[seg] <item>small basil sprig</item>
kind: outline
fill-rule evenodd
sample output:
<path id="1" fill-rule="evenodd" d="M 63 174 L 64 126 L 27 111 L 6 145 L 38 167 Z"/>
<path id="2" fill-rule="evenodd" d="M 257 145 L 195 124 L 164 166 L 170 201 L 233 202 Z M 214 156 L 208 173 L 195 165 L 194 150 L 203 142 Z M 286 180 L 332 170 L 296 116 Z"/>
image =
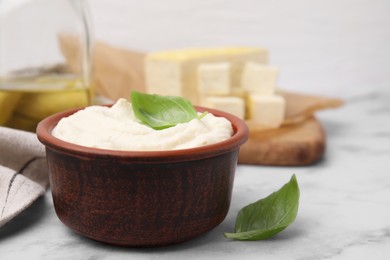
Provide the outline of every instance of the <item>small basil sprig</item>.
<path id="1" fill-rule="evenodd" d="M 206 114 L 206 112 L 199 116 L 190 101 L 178 96 L 162 96 L 154 94 L 148 94 L 132 91 L 131 96 L 131 101 L 133 109 L 135 115 L 140 121 L 154 129 L 159 130 L 171 127 L 181 123 L 185 123 L 197 118 L 200 119 Z"/>
<path id="2" fill-rule="evenodd" d="M 300 194 L 298 184 L 295 175 L 293 175 L 290 181 L 279 190 L 271 194 L 267 197 L 249 205 L 241 209 L 237 217 L 235 227 L 235 233 L 224 233 L 225 237 L 237 240 L 261 240 L 266 239 L 275 235 L 283 230 L 293 223 L 296 217 L 298 211 L 299 199 Z"/>

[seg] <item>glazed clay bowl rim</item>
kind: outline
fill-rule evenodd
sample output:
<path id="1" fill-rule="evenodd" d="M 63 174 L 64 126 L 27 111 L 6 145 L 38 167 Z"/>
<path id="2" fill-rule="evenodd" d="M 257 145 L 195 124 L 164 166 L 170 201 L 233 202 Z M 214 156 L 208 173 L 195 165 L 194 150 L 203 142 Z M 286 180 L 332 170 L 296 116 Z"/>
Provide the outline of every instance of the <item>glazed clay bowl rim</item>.
<path id="1" fill-rule="evenodd" d="M 71 115 L 80 110 L 86 107 L 68 110 L 54 114 L 42 120 L 37 127 L 37 137 L 45 146 L 69 155 L 85 157 L 98 157 L 101 159 L 108 159 L 115 158 L 127 160 L 134 162 L 141 162 L 154 163 L 169 162 L 192 161 L 213 157 L 233 150 L 245 143 L 248 138 L 249 131 L 245 122 L 241 119 L 229 113 L 214 109 L 198 106 L 194 106 L 198 112 L 206 111 L 218 117 L 224 117 L 231 122 L 234 132 L 231 137 L 223 141 L 212 144 L 191 148 L 174 150 L 154 151 L 130 151 L 103 149 L 83 146 L 58 139 L 51 134 L 52 129 L 56 126 L 60 119 Z M 110 105 L 102 105 L 105 106 L 112 106 Z"/>

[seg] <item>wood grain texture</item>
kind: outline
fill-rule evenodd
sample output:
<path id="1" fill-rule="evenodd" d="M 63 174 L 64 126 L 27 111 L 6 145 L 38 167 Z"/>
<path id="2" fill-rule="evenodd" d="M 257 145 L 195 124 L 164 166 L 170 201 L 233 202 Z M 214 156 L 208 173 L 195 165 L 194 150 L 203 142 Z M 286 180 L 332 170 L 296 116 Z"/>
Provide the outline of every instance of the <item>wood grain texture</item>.
<path id="1" fill-rule="evenodd" d="M 286 126 L 277 129 L 258 131 L 251 131 L 247 142 L 241 147 L 239 155 L 239 163 L 246 164 L 267 165 L 290 166 L 296 166 L 312 164 L 321 158 L 325 150 L 326 136 L 321 124 L 315 117 L 311 117 L 300 123 Z"/>
<path id="2" fill-rule="evenodd" d="M 64 224 L 80 234 L 99 241 L 122 246 L 147 247 L 162 246 L 184 242 L 209 231 L 221 223 L 229 210 L 235 173 L 240 145 L 244 143 L 248 136 L 248 129 L 243 121 L 231 115 L 215 110 L 210 110 L 214 115 L 227 118 L 236 130 L 234 135 L 224 142 L 189 149 L 156 151 L 120 151 L 81 146 L 60 140 L 52 135 L 51 131 L 60 119 L 75 113 L 77 109 L 55 114 L 40 122 L 37 129 L 38 139 L 45 145 L 54 207 L 59 218 Z M 199 107 L 198 112 L 204 112 Z"/>

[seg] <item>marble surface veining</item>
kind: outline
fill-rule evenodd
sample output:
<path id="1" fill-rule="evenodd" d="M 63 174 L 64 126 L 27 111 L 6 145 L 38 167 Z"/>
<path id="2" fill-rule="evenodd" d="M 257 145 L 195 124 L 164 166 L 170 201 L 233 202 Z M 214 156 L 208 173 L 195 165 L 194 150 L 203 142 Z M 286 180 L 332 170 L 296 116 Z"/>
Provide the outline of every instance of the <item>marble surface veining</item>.
<path id="1" fill-rule="evenodd" d="M 239 165 L 237 169 L 231 208 L 227 217 L 217 228 L 198 238 L 183 244 L 158 249 L 138 249 L 108 246 L 79 236 L 63 225 L 55 216 L 50 191 L 21 215 L 0 230 L 0 259 L 94 259 L 98 260 L 111 259 L 290 259 L 304 260 L 325 259 L 390 259 L 390 93 L 390 89 L 368 89 L 355 92 L 347 96 L 345 106 L 336 110 L 325 111 L 318 114 L 327 133 L 327 149 L 324 158 L 317 164 L 306 167 L 271 167 Z M 281 187 L 294 172 L 297 176 L 301 191 L 300 206 L 296 221 L 283 232 L 269 240 L 252 242 L 240 242 L 227 240 L 223 236 L 223 232 L 232 231 L 236 215 L 240 208 L 265 196 Z"/>

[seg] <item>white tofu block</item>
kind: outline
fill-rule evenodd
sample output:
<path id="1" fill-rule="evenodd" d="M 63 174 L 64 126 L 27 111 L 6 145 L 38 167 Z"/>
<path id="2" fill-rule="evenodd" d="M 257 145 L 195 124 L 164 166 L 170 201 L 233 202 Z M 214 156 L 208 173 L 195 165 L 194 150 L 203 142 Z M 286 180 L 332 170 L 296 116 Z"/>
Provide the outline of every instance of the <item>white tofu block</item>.
<path id="1" fill-rule="evenodd" d="M 210 96 L 208 97 L 204 97 L 202 101 L 202 105 L 207 107 L 212 108 L 226 112 L 234 115 L 242 119 L 244 119 L 245 115 L 245 103 L 243 99 L 238 97 L 216 97 Z"/>
<path id="2" fill-rule="evenodd" d="M 182 67 L 178 63 L 161 61 L 162 60 L 157 60 L 152 62 L 148 62 L 145 68 L 145 72 L 147 87 L 148 92 L 152 94 L 156 94 L 172 96 L 183 96 L 187 93 L 188 96 L 197 94 L 196 92 L 186 93 L 185 90 L 182 86 Z"/>
<path id="3" fill-rule="evenodd" d="M 232 87 L 231 89 L 231 93 L 230 91 L 229 96 L 238 97 L 243 98 L 245 101 L 247 93 L 247 92 L 240 87 Z"/>
<path id="4" fill-rule="evenodd" d="M 198 85 L 200 93 L 205 94 L 230 94 L 230 65 L 227 61 L 222 63 L 203 63 L 198 66 Z"/>
<path id="5" fill-rule="evenodd" d="M 277 78 L 279 73 L 279 69 L 275 67 L 265 65 L 258 63 L 251 62 L 247 62 L 244 68 L 242 78 L 242 85 L 243 89 L 251 93 L 265 95 L 273 95 L 275 92 L 277 82 Z"/>
<path id="6" fill-rule="evenodd" d="M 231 86 L 241 86 L 241 80 L 243 68 L 245 63 L 250 61 L 262 64 L 266 64 L 268 60 L 268 51 L 264 48 L 242 47 L 228 47 L 224 48 L 201 48 L 155 52 L 148 53 L 145 58 L 144 68 L 145 70 L 145 87 L 147 92 L 163 95 L 173 95 L 182 96 L 187 99 L 191 100 L 194 105 L 199 104 L 201 96 L 200 97 L 198 82 L 198 65 L 206 63 L 222 63 L 227 62 L 231 65 L 230 72 L 230 76 Z"/>
<path id="7" fill-rule="evenodd" d="M 255 94 L 250 94 L 248 98 L 248 109 L 249 113 L 250 121 L 257 125 L 268 128 L 276 128 L 280 127 L 284 120 L 285 116 L 285 100 L 283 97 L 275 95 L 273 96 L 267 96 Z"/>

